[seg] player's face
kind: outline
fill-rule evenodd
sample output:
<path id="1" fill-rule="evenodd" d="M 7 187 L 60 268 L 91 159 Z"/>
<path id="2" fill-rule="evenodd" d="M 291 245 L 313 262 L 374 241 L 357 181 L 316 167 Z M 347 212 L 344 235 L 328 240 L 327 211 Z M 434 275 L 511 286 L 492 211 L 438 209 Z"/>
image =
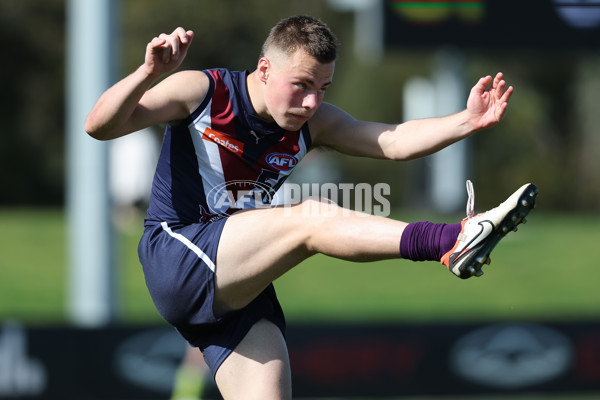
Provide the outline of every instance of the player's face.
<path id="1" fill-rule="evenodd" d="M 269 60 L 268 76 L 266 78 L 266 88 L 264 94 L 264 99 L 268 114 L 279 126 L 287 130 L 294 131 L 300 129 L 314 114 L 322 103 L 326 89 L 331 85 L 334 72 L 335 63 L 322 64 L 301 49 L 289 56 L 281 54 Z"/>

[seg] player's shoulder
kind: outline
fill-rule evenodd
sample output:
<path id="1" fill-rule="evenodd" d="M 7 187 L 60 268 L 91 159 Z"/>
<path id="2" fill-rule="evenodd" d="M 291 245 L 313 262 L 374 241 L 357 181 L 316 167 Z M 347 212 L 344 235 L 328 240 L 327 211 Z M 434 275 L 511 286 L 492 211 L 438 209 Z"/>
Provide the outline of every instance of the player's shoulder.
<path id="1" fill-rule="evenodd" d="M 182 70 L 171 75 L 164 80 L 169 82 L 169 84 L 179 87 L 186 88 L 191 88 L 208 90 L 210 83 L 208 76 L 203 71 L 199 70 Z"/>
<path id="2" fill-rule="evenodd" d="M 166 78 L 160 83 L 157 86 L 158 93 L 168 99 L 182 105 L 186 113 L 191 113 L 203 100 L 209 92 L 211 83 L 208 77 L 204 72 L 196 70 L 182 70 L 171 75 Z"/>

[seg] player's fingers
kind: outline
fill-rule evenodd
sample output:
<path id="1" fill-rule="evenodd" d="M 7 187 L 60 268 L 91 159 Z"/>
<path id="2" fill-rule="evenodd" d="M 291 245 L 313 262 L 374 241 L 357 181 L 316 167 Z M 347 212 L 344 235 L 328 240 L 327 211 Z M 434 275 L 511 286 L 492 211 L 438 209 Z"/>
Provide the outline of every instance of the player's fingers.
<path id="1" fill-rule="evenodd" d="M 495 76 L 493 85 L 496 86 L 503 80 L 503 74 L 502 72 L 498 72 Z"/>
<path id="2" fill-rule="evenodd" d="M 479 79 L 475 86 L 474 85 L 473 90 L 480 92 L 478 93 L 482 93 L 492 80 L 492 77 L 488 75 Z"/>
<path id="3" fill-rule="evenodd" d="M 158 37 L 154 37 L 148 44 L 146 50 L 146 58 L 147 60 L 154 59 L 154 57 L 156 57 L 163 58 L 162 53 L 163 51 L 162 46 L 167 42 L 163 39 Z"/>
<path id="4" fill-rule="evenodd" d="M 495 116 L 497 120 L 498 121 L 502 120 L 508 106 L 508 103 L 504 102 L 498 107 L 497 108 L 495 112 Z"/>
<path id="5" fill-rule="evenodd" d="M 509 86 L 503 94 L 500 100 L 505 103 L 509 100 L 514 90 L 515 89 L 511 86 Z"/>
<path id="6" fill-rule="evenodd" d="M 151 50 L 161 46 L 165 43 L 165 40 L 158 37 L 155 37 L 148 43 L 147 48 Z"/>
<path id="7" fill-rule="evenodd" d="M 186 55 L 189 47 L 193 38 L 194 33 L 190 30 L 187 31 L 180 27 L 175 30 L 173 34 L 177 35 L 178 40 L 179 42 L 178 47 L 178 51 L 174 57 L 178 61 L 183 59 Z"/>
<path id="8" fill-rule="evenodd" d="M 162 46 L 163 50 L 162 51 L 162 60 L 165 64 L 171 61 L 171 59 L 177 59 L 177 55 L 179 50 L 179 41 L 176 35 L 168 35 L 163 33 L 158 37 L 165 40 L 165 42 Z"/>
<path id="9" fill-rule="evenodd" d="M 501 98 L 503 94 L 505 89 L 506 83 L 503 79 L 498 82 L 495 81 L 493 86 L 491 90 L 495 90 L 495 98 L 499 99 Z"/>
<path id="10" fill-rule="evenodd" d="M 173 31 L 173 35 L 177 36 L 181 44 L 188 44 L 188 43 L 191 39 L 190 35 L 193 35 L 193 33 L 190 34 L 191 31 L 187 31 L 183 28 L 182 27 L 178 27 Z"/>

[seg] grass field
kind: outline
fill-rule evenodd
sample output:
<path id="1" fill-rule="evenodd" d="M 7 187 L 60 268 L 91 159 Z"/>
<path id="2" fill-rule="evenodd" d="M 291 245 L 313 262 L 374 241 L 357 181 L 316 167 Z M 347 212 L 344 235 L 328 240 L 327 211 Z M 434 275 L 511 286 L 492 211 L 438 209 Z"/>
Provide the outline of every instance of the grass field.
<path id="1" fill-rule="evenodd" d="M 518 233 L 510 233 L 494 252 L 492 265 L 485 267 L 485 276 L 464 281 L 453 277 L 438 263 L 416 263 L 395 260 L 370 263 L 349 263 L 317 255 L 306 261 L 276 282 L 277 291 L 289 321 L 413 321 L 417 322 L 467 320 L 568 320 L 600 317 L 600 292 L 597 287 L 600 275 L 591 251 L 600 243 L 600 215 L 550 214 L 533 210 L 528 224 L 522 225 Z M 65 216 L 62 210 L 52 209 L 0 209 L 0 240 L 2 252 L 0 259 L 0 319 L 14 318 L 31 324 L 64 323 L 68 320 L 65 310 L 68 277 Z M 126 231 L 120 231 L 118 239 L 119 276 L 121 299 L 121 320 L 125 323 L 134 323 L 160 321 L 146 290 L 136 251 L 141 229 L 141 222 Z M 421 216 L 407 216 L 412 220 Z"/>

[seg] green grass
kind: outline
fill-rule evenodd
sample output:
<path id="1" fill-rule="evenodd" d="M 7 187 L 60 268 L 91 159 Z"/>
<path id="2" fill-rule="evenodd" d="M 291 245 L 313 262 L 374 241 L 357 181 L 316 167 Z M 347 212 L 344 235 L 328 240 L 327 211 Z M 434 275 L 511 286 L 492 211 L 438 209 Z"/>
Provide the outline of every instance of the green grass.
<path id="1" fill-rule="evenodd" d="M 535 209 L 526 225 L 522 225 L 518 233 L 507 236 L 494 252 L 492 265 L 485 268 L 485 275 L 479 279 L 459 280 L 435 262 L 415 263 L 399 260 L 370 263 L 349 263 L 322 256 L 316 256 L 304 262 L 274 283 L 289 321 L 406 321 L 410 322 L 484 320 L 546 320 L 597 319 L 600 315 L 600 292 L 597 288 L 600 274 L 595 263 L 594 250 L 600 241 L 600 215 L 558 214 L 542 213 Z M 33 324 L 64 323 L 68 321 L 65 309 L 67 298 L 67 257 L 65 216 L 62 210 L 48 209 L 0 209 L 0 240 L 2 252 L 0 259 L 0 319 L 12 318 Z M 120 232 L 118 239 L 119 276 L 121 299 L 120 319 L 126 323 L 151 323 L 161 321 L 147 293 L 137 255 L 137 242 L 141 233 L 141 220 L 128 230 Z M 414 220 L 418 216 L 410 216 L 405 219 Z"/>
<path id="2" fill-rule="evenodd" d="M 66 263 L 65 228 L 62 212 L 55 210 L 11 210 L 0 210 L 0 315 L 2 319 L 13 318 L 23 320 L 64 320 Z"/>

